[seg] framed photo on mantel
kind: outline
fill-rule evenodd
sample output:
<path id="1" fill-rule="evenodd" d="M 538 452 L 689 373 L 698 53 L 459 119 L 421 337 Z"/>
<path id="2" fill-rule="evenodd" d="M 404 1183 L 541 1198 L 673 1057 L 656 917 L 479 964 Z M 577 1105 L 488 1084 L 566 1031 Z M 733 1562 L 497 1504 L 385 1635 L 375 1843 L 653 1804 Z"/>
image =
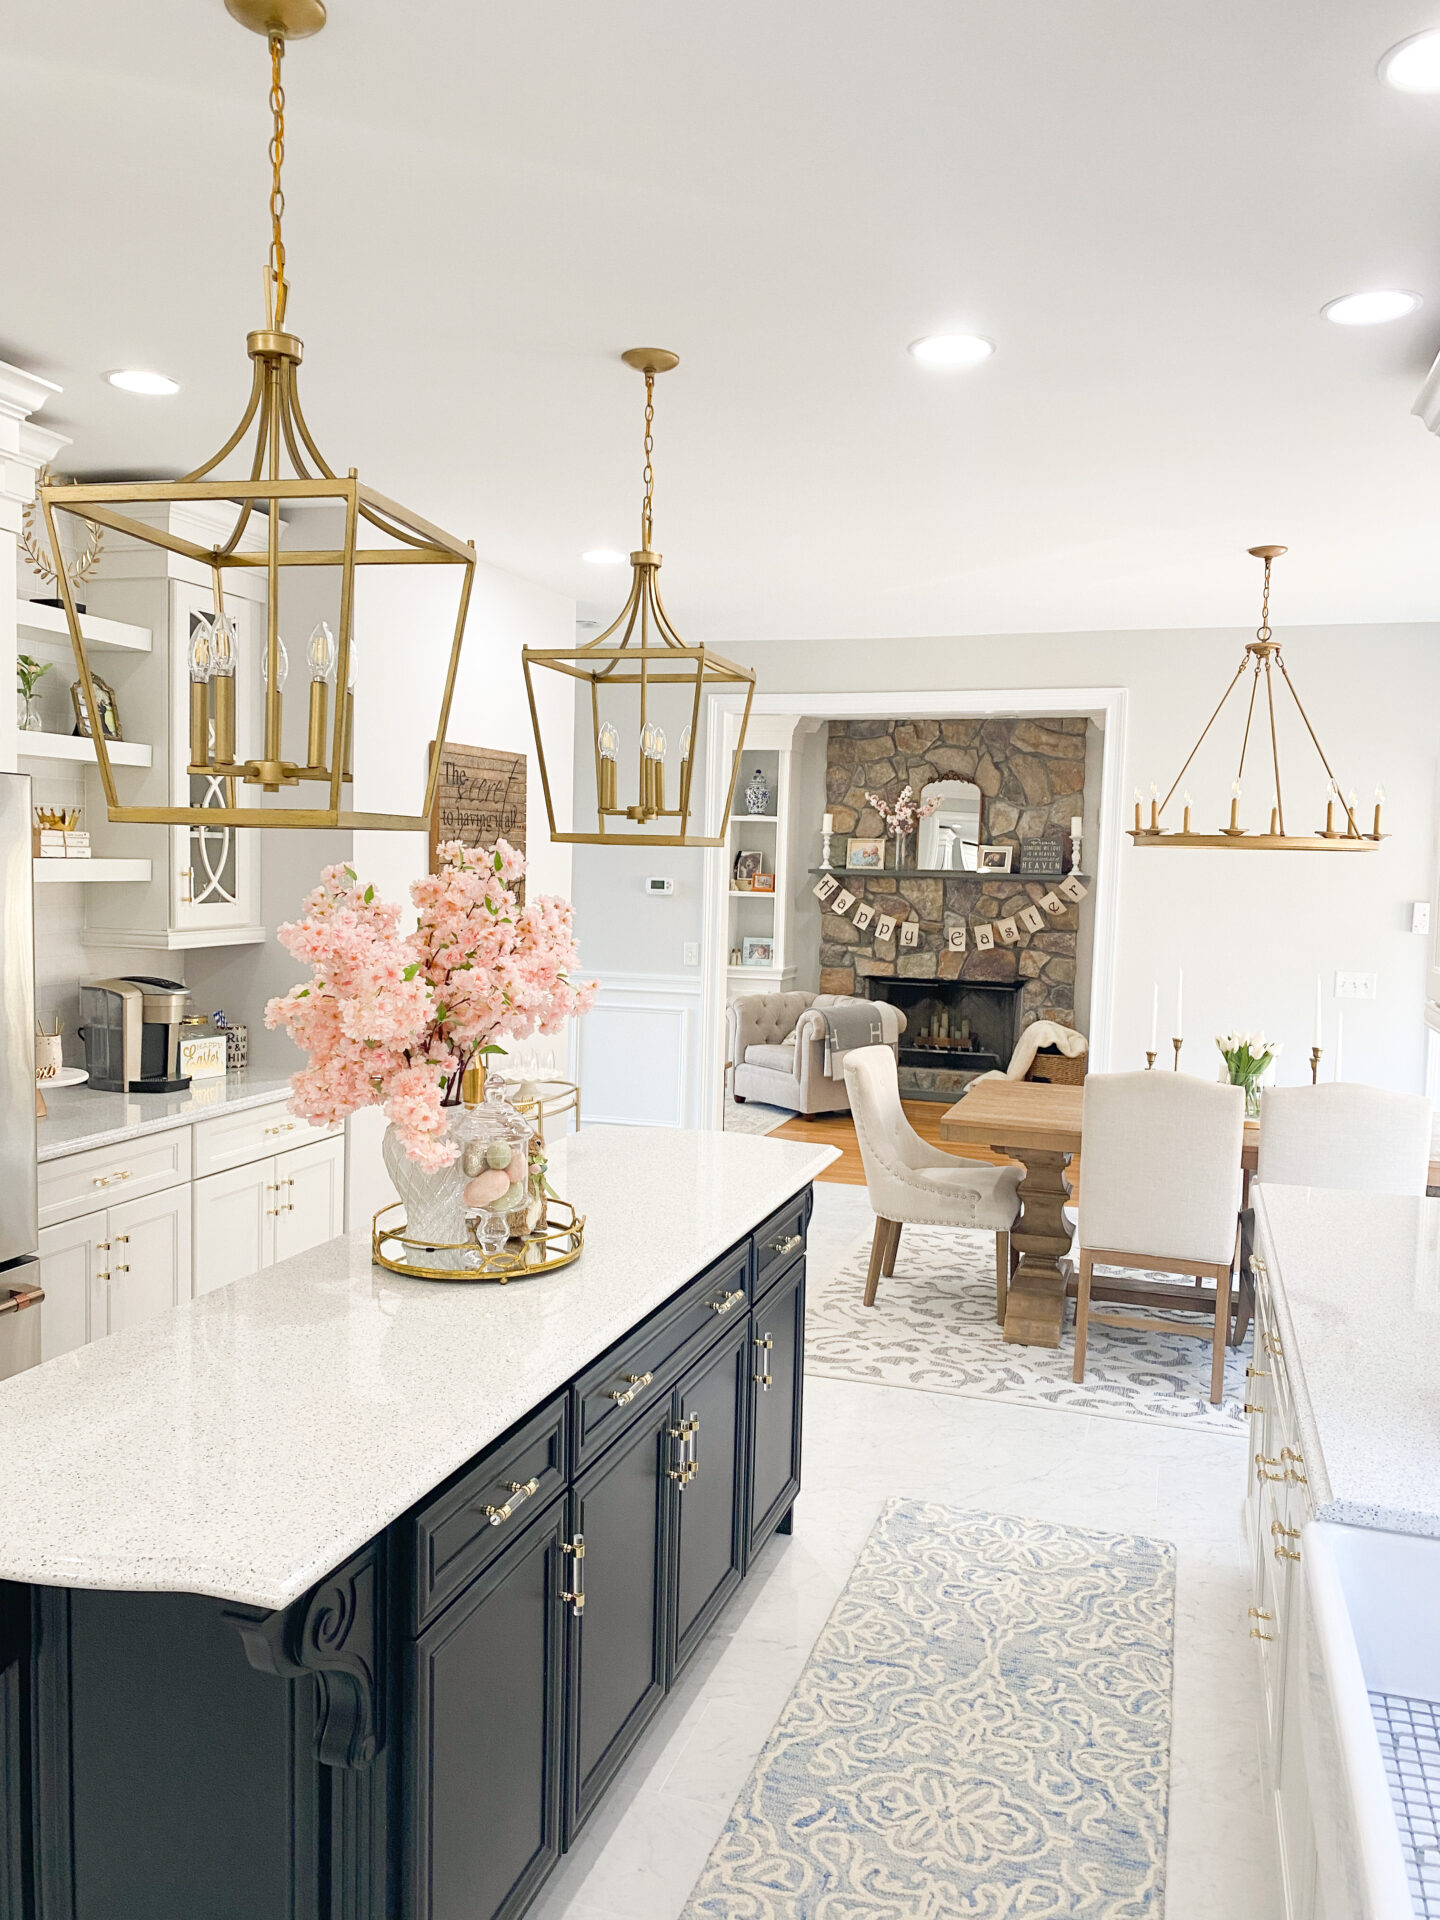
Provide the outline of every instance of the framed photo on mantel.
<path id="1" fill-rule="evenodd" d="M 469 847 L 492 844 L 501 837 L 519 852 L 526 851 L 527 755 L 460 745 L 446 741 L 442 746 L 439 782 L 430 823 L 430 871 L 435 872 L 439 845 L 457 839 Z"/>

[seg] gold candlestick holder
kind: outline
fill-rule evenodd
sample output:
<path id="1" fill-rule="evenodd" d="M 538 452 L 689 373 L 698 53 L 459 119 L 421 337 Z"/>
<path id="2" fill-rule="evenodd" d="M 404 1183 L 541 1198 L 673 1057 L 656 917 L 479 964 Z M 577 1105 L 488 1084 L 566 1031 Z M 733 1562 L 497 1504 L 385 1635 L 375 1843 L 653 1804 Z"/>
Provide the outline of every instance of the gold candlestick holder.
<path id="1" fill-rule="evenodd" d="M 1153 1070 L 1155 1061 L 1157 1056 L 1155 1050 L 1146 1050 L 1146 1071 Z"/>
<path id="2" fill-rule="evenodd" d="M 1318 1084 L 1318 1074 L 1319 1066 L 1323 1053 L 1323 1049 L 1317 1045 L 1312 1047 L 1310 1054 L 1310 1060 L 1312 1084 Z"/>
<path id="3" fill-rule="evenodd" d="M 1173 1071 L 1178 1072 L 1179 1068 L 1181 1050 L 1184 1043 L 1183 1038 L 1177 1036 L 1171 1040 L 1174 1051 Z"/>

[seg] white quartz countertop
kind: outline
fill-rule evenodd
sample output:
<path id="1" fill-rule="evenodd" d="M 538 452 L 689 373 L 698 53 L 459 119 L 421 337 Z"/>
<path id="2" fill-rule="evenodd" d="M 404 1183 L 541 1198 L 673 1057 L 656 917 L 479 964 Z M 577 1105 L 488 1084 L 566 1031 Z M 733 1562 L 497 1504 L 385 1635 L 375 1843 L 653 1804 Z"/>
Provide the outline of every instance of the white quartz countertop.
<path id="1" fill-rule="evenodd" d="M 587 1218 L 585 1250 L 575 1264 L 548 1277 L 501 1285 L 409 1281 L 371 1265 L 369 1235 L 350 1235 L 0 1384 L 0 1577 L 43 1585 L 196 1592 L 265 1607 L 284 1607 L 548 1396 L 823 1170 L 837 1149 L 735 1134 L 596 1127 L 551 1146 L 551 1184 Z"/>
<path id="2" fill-rule="evenodd" d="M 103 1093 L 84 1085 L 44 1090 L 48 1117 L 38 1120 L 39 1161 L 44 1162 L 91 1148 L 115 1145 L 149 1133 L 289 1097 L 291 1089 L 288 1077 L 254 1075 L 243 1070 L 212 1079 L 195 1081 L 187 1091 L 174 1094 Z"/>
<path id="3" fill-rule="evenodd" d="M 1440 1538 L 1440 1201 L 1389 1195 L 1256 1184 L 1253 1196 L 1316 1519 Z"/>

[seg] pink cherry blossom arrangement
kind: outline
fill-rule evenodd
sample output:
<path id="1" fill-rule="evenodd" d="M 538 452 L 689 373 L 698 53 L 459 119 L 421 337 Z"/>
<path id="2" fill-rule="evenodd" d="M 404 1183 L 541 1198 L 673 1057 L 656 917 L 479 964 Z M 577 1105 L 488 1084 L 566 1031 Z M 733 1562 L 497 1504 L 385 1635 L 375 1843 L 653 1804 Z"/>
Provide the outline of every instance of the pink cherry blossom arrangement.
<path id="1" fill-rule="evenodd" d="M 292 1079 L 291 1111 L 314 1122 L 333 1123 L 366 1106 L 382 1105 L 412 1160 L 433 1170 L 453 1163 L 458 1149 L 445 1138 L 446 1108 L 459 1105 L 461 1076 L 475 1059 L 503 1050 L 498 1036 L 554 1032 L 593 1004 L 596 983 L 572 983 L 568 974 L 578 961 L 569 902 L 541 895 L 520 906 L 511 885 L 525 873 L 525 857 L 500 839 L 493 848 L 468 849 L 456 841 L 439 847 L 440 871 L 416 881 L 409 890 L 420 919 L 413 934 L 400 933 L 400 907 L 383 901 L 347 866 L 329 866 L 304 904 L 301 918 L 278 929 L 277 937 L 290 953 L 313 969 L 311 979 L 267 1004 L 266 1025 L 285 1029 L 310 1060 Z"/>
<path id="2" fill-rule="evenodd" d="M 906 783 L 895 801 L 890 804 L 874 793 L 868 791 L 865 796 L 868 805 L 878 813 L 885 824 L 887 834 L 898 837 L 909 832 L 917 823 L 933 814 L 941 805 L 941 796 L 935 795 L 928 799 L 916 801 L 912 787 Z"/>

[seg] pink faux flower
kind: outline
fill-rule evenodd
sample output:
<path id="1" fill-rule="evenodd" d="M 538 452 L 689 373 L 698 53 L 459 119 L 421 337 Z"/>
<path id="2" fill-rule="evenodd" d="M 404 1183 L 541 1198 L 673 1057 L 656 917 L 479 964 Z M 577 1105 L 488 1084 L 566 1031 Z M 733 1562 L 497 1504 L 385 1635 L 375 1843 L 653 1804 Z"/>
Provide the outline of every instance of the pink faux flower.
<path id="1" fill-rule="evenodd" d="M 554 1032 L 592 1005 L 597 986 L 568 978 L 578 961 L 569 902 L 541 895 L 521 908 L 511 885 L 525 874 L 524 856 L 501 839 L 493 848 L 467 849 L 458 841 L 439 848 L 440 871 L 416 881 L 409 890 L 420 919 L 413 934 L 400 934 L 400 908 L 380 900 L 347 865 L 327 867 L 298 920 L 277 930 L 282 945 L 312 969 L 310 978 L 266 1006 L 266 1025 L 285 1029 L 310 1061 L 292 1080 L 292 1110 L 308 1119 L 332 1123 L 365 1106 L 382 1105 L 413 1160 L 430 1168 L 452 1164 L 456 1149 L 445 1140 L 445 1107 L 458 1103 L 460 1078 L 473 1059 L 496 1046 L 499 1037 Z"/>

